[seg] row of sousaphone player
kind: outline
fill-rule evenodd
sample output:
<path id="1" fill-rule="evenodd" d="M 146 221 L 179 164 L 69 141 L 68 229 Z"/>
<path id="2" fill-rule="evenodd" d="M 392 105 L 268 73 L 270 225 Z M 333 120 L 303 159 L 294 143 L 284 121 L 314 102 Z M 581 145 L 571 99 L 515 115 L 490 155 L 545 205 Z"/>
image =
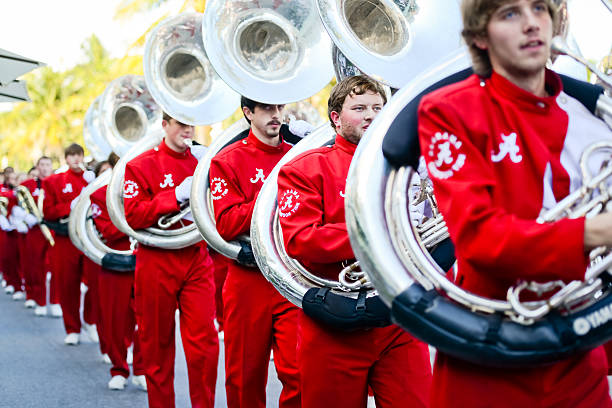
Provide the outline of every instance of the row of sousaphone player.
<path id="1" fill-rule="evenodd" d="M 226 302 L 264 303 L 274 296 L 257 290 L 259 283 L 246 283 L 257 267 L 280 294 L 329 329 L 329 344 L 336 340 L 349 344 L 365 332 L 388 326 L 392 320 L 419 338 L 452 355 L 484 365 L 518 367 L 551 362 L 606 342 L 610 336 L 607 323 L 587 323 L 609 302 L 608 281 L 600 276 L 607 267 L 605 262 L 594 263 L 588 280 L 553 294 L 553 301 L 523 302 L 520 297 L 521 290 L 541 290 L 537 285 L 518 285 L 510 289 L 507 301 L 485 299 L 457 288 L 443 275 L 453 264 L 453 250 L 426 177 L 418 179 L 415 137 L 408 131 L 421 95 L 446 82 L 467 77 L 469 64 L 458 35 L 461 27 L 458 2 L 444 2 L 336 2 L 280 1 L 266 7 L 252 2 L 208 2 L 204 15 L 184 14 L 161 23 L 147 39 L 144 64 L 145 78 L 123 77 L 113 82 L 87 112 L 85 138 L 92 153 L 98 149 L 102 158 L 111 150 L 121 157 L 112 171 L 103 174 L 85 188 L 70 215 L 69 228 L 72 243 L 96 263 L 117 272 L 133 270 L 144 248 L 155 248 L 168 255 L 195 247 L 203 237 L 209 247 L 231 260 L 230 270 L 249 271 L 225 287 Z M 190 143 L 187 148 L 198 160 L 190 186 L 176 175 L 152 180 L 161 187 L 191 188 L 177 211 L 145 229 L 130 228 L 123 202 L 144 193 L 143 186 L 131 179 L 145 155 L 162 155 L 173 126 L 212 124 L 230 116 L 240 100 L 245 116 L 255 123 L 265 106 L 278 121 L 282 105 L 308 98 L 330 81 L 331 70 L 325 63 L 330 45 L 326 30 L 336 46 L 334 58 L 338 82 L 359 70 L 374 75 L 392 88 L 400 88 L 376 121 L 355 153 L 345 189 L 339 193 L 346 201 L 346 226 L 358 263 L 348 263 L 335 280 L 312 273 L 286 254 L 277 215 L 295 208 L 287 197 L 276 198 L 278 170 L 301 153 L 334 143 L 336 132 L 326 123 L 314 128 L 287 153 L 277 159 L 267 172 L 235 175 L 260 188 L 250 208 L 237 223 L 250 222 L 249 233 L 225 241 L 214 224 L 221 218 L 213 209 L 232 186 L 222 177 L 209 177 L 209 170 L 244 144 L 244 149 L 258 149 L 253 130 L 242 120 L 225 131 L 205 150 Z M 250 315 L 235 304 L 226 317 L 226 386 L 229 406 L 259 406 L 265 403 L 265 372 L 255 350 L 260 337 L 271 336 L 263 350 L 274 349 L 276 369 L 283 384 L 281 406 L 298 405 L 297 367 L 286 359 L 282 343 L 294 338 L 275 326 L 266 328 L 265 321 L 243 322 Z M 144 350 L 157 350 L 144 356 L 163 367 L 157 371 L 146 371 L 150 406 L 172 406 L 172 375 L 166 372 L 168 356 L 159 356 L 164 338 L 147 326 Z M 119 251 L 106 246 L 91 217 L 90 196 L 107 184 L 106 208 L 114 226 L 140 244 L 135 260 L 129 248 Z M 214 382 L 192 355 L 207 360 L 215 346 L 188 345 L 194 338 L 183 332 L 193 406 L 206 406 L 214 392 Z M 359 388 L 359 364 L 370 357 L 352 356 L 338 362 L 318 361 L 313 349 L 313 364 L 340 365 L 346 376 L 316 378 L 340 391 L 347 407 L 366 397 Z M 385 389 L 371 372 L 370 384 L 380 406 L 391 406 L 399 400 L 426 405 L 428 373 L 415 373 L 406 365 L 404 374 L 421 392 Z M 599 115 L 610 120 L 610 100 L 600 92 L 593 92 L 591 102 Z M 412 368 L 429 365 L 427 351 L 414 346 Z M 257 328 L 234 338 L 227 325 Z M 388 91 L 374 86 L 372 93 L 386 101 Z M 378 33 L 367 32 L 382 21 L 389 23 Z M 363 344 L 364 356 L 376 349 L 376 344 Z M 188 307 L 178 297 L 179 308 L 184 314 Z M 583 331 L 584 322 L 592 325 L 588 337 Z M 355 396 L 343 391 L 346 387 L 358 389 Z M 143 302 L 139 314 L 152 313 Z M 308 127 L 293 121 L 294 130 Z M 562 43 L 556 49 L 572 54 Z M 593 260 L 607 259 L 602 251 Z M 310 392 L 314 401 L 325 397 Z M 181 221 L 190 214 L 194 223 Z M 112 385 L 122 389 L 121 380 Z"/>

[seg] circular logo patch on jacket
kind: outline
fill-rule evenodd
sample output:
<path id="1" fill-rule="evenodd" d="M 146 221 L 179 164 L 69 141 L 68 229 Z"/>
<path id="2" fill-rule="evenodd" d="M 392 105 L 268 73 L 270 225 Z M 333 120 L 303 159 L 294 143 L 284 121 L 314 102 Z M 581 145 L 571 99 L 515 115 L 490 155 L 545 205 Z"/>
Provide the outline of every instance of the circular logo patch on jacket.
<path id="1" fill-rule="evenodd" d="M 447 179 L 453 176 L 455 172 L 459 171 L 465 163 L 466 155 L 460 152 L 462 144 L 455 135 L 450 135 L 446 132 L 442 133 L 438 132 L 432 137 L 429 147 L 428 157 L 428 169 L 433 176 L 439 179 Z"/>
<path id="2" fill-rule="evenodd" d="M 127 180 L 124 182 L 123 197 L 126 198 L 131 198 L 136 197 L 139 193 L 138 184 L 135 182 L 131 180 Z"/>
<path id="3" fill-rule="evenodd" d="M 227 186 L 227 182 L 223 179 L 218 177 L 216 177 L 211 180 L 210 184 L 211 194 L 213 200 L 218 200 L 224 197 L 228 192 Z"/>
<path id="4" fill-rule="evenodd" d="M 294 190 L 286 190 L 283 194 L 280 200 L 278 205 L 279 209 L 279 215 L 282 217 L 288 217 L 296 212 L 300 205 L 299 200 L 300 196 L 298 192 Z"/>

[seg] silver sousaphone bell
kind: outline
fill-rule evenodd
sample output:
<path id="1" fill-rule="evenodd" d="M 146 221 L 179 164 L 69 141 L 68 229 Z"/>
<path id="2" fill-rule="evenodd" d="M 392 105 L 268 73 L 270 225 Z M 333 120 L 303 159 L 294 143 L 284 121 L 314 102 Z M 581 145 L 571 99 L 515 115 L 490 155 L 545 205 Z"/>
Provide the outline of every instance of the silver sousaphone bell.
<path id="1" fill-rule="evenodd" d="M 101 133 L 99 108 L 100 97 L 97 97 L 89 107 L 85 115 L 83 130 L 83 136 L 85 145 L 96 161 L 102 161 L 107 159 L 112 150 L 111 146 Z"/>
<path id="2" fill-rule="evenodd" d="M 116 79 L 109 84 L 100 98 L 99 111 L 99 120 L 101 132 L 115 153 L 121 156 L 151 132 L 161 129 L 161 120 L 162 114 L 161 110 L 147 89 L 144 77 L 135 75 L 126 75 Z"/>
<path id="3" fill-rule="evenodd" d="M 230 0 L 208 0 L 202 26 L 205 49 L 215 70 L 223 80 L 237 92 L 261 103 L 280 104 L 289 103 L 308 98 L 329 83 L 333 74 L 330 57 L 331 45 L 329 38 L 322 28 L 320 20 L 311 0 L 274 0 L 252 1 Z"/>
<path id="4" fill-rule="evenodd" d="M 147 39 L 143 63 L 145 79 L 152 96 L 166 113 L 183 123 L 194 125 L 208 125 L 219 121 L 231 115 L 239 106 L 239 95 L 230 88 L 217 74 L 210 63 L 204 47 L 202 32 L 202 13 L 183 13 L 177 16 L 166 19 L 155 27 Z"/>
<path id="5" fill-rule="evenodd" d="M 315 2 L 326 30 L 334 43 L 351 62 L 363 72 L 393 88 L 400 88 L 415 76 L 420 73 L 423 67 L 437 63 L 439 58 L 461 47 L 461 21 L 458 0 L 316 0 Z"/>

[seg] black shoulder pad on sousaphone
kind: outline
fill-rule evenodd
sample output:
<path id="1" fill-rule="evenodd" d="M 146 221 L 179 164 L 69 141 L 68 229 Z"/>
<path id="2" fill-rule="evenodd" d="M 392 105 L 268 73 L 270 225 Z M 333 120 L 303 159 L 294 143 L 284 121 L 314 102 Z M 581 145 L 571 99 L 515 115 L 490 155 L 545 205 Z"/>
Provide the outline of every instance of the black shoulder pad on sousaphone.
<path id="1" fill-rule="evenodd" d="M 609 290 L 602 290 L 605 294 L 599 301 L 575 312 L 564 314 L 554 311 L 531 325 L 525 325 L 517 323 L 499 313 L 491 314 L 475 312 L 451 300 L 436 290 L 426 290 L 416 282 L 392 300 L 391 316 L 393 321 L 410 333 L 444 353 L 482 365 L 496 367 L 523 367 L 554 362 L 578 353 L 587 351 L 612 339 L 612 296 Z M 417 118 L 418 105 L 422 96 L 434 90 L 466 78 L 472 74 L 471 68 L 456 73 L 434 84 L 408 103 L 390 126 L 383 142 L 383 154 L 393 167 L 407 166 L 418 167 L 420 153 Z M 578 100 L 590 111 L 594 113 L 597 100 L 603 91 L 601 87 L 561 75 L 565 92 Z M 448 249 L 447 241 L 445 255 L 441 257 L 431 254 L 440 266 L 447 265 L 453 260 L 448 258 L 453 251 Z M 609 275 L 603 273 L 604 289 L 611 287 Z"/>

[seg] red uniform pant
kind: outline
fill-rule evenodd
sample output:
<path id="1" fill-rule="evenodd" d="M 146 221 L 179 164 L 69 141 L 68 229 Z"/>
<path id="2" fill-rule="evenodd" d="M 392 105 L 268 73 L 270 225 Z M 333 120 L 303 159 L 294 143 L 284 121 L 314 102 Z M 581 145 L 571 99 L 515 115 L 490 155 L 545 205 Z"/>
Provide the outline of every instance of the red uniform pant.
<path id="1" fill-rule="evenodd" d="M 606 356 L 602 346 L 594 350 L 551 365 L 542 366 L 525 369 L 501 369 L 484 367 L 462 361 L 441 353 L 437 354 L 434 368 L 431 407 L 483 408 L 487 407 L 504 408 L 526 407 L 543 408 L 608 408 L 612 406 L 608 391 Z"/>
<path id="2" fill-rule="evenodd" d="M 323 405 L 336 408 L 363 408 L 367 407 L 368 385 L 373 392 L 377 408 L 402 407 L 427 407 L 430 393 L 432 374 L 428 346 L 410 335 L 395 325 L 367 330 L 347 332 L 333 330 L 316 322 L 300 311 L 298 333 L 298 361 L 301 378 L 302 408 L 315 408 Z"/>
<path id="3" fill-rule="evenodd" d="M 129 367 L 127 361 L 127 350 L 131 343 L 134 342 L 133 357 L 134 355 L 133 366 L 134 375 L 144 375 L 143 359 L 141 353 L 139 337 L 135 332 L 136 326 L 133 297 L 134 273 L 118 273 L 102 268 L 99 275 L 99 282 L 98 291 L 100 299 L 100 313 L 98 324 L 101 335 L 101 343 L 103 337 L 106 349 L 112 363 L 111 376 L 121 375 L 127 378 L 129 374 Z"/>
<path id="4" fill-rule="evenodd" d="M 283 297 L 264 277 L 258 269 L 243 267 L 233 262 L 229 264 L 227 278 L 223 289 L 224 311 L 226 391 L 228 407 L 261 408 L 266 407 L 266 382 L 271 349 L 274 353 L 274 361 L 279 379 L 283 385 L 278 407 L 300 407 L 299 377 L 296 358 L 297 308 Z"/>
<path id="5" fill-rule="evenodd" d="M 27 234 L 19 233 L 17 235 L 17 257 L 19 261 L 18 264 L 18 273 L 20 280 L 22 283 L 21 289 L 15 289 L 18 290 L 24 290 L 26 286 L 25 276 L 29 273 L 29 262 L 27 262 L 28 256 L 28 251 L 26 245 L 26 238 Z"/>
<path id="6" fill-rule="evenodd" d="M 49 273 L 50 278 L 49 283 L 49 304 L 59 304 L 59 289 L 57 286 L 57 280 L 54 276 L 52 265 L 54 247 L 48 247 L 48 251 L 47 249 L 44 262 L 45 266 L 45 270 Z M 54 233 L 54 239 L 56 237 Z"/>
<path id="7" fill-rule="evenodd" d="M 136 313 L 144 361 L 148 392 L 149 408 L 171 408 L 175 406 L 174 389 L 175 335 L 175 312 L 178 306 L 180 313 L 180 330 L 187 363 L 191 403 L 193 408 L 213 407 L 218 363 L 218 336 L 213 324 L 214 314 L 214 287 L 212 262 L 205 247 L 198 245 L 176 250 L 165 250 L 140 246 L 136 254 L 135 289 Z"/>
<path id="8" fill-rule="evenodd" d="M 68 237 L 57 235 L 55 239 L 55 245 L 51 254 L 51 264 L 52 272 L 59 295 L 59 302 L 61 306 L 63 314 L 63 319 L 66 333 L 79 333 L 81 328 L 80 309 L 81 296 L 80 285 L 83 278 L 85 257 L 72 243 Z"/>
<path id="9" fill-rule="evenodd" d="M 22 258 L 28 261 L 21 264 L 28 264 L 24 268 L 25 287 L 27 298 L 33 300 L 40 306 L 46 306 L 46 277 L 47 269 L 45 263 L 46 253 L 50 245 L 40 230 L 39 226 L 35 226 L 25 235 L 25 245 L 26 251 Z"/>
<path id="10" fill-rule="evenodd" d="M 19 273 L 19 268 L 18 237 L 19 233 L 15 231 L 6 231 L 4 235 L 2 251 L 3 265 L 3 276 L 7 283 L 7 285 L 13 286 L 16 291 L 22 291 L 22 282 Z"/>
<path id="11" fill-rule="evenodd" d="M 228 266 L 229 262 L 233 262 L 233 261 L 214 251 L 209 251 L 214 264 L 215 299 L 216 320 L 219 326 L 218 330 L 223 332 L 223 324 L 224 320 L 222 291 L 227 276 Z"/>

